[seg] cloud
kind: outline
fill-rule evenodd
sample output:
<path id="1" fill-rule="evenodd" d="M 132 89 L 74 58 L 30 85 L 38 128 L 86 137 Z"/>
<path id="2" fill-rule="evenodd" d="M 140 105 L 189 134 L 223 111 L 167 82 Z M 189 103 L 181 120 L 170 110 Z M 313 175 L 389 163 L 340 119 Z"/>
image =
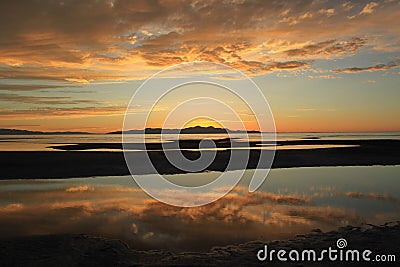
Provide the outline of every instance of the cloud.
<path id="1" fill-rule="evenodd" d="M 20 210 L 24 208 L 24 205 L 20 203 L 12 203 L 4 206 L 0 206 L 0 212 L 14 212 Z"/>
<path id="2" fill-rule="evenodd" d="M 339 77 L 331 75 L 327 75 L 311 76 L 312 75 L 308 76 L 308 78 L 313 79 L 333 79 L 342 78 L 340 77 Z"/>
<path id="3" fill-rule="evenodd" d="M 239 61 L 229 64 L 230 65 L 235 68 L 240 69 L 247 69 L 246 73 L 259 75 L 265 73 L 270 73 L 276 71 L 280 71 L 284 70 L 288 71 L 295 70 L 301 68 L 305 68 L 310 67 L 310 62 L 302 61 L 294 61 L 276 62 L 264 63 L 256 61 L 248 61 L 242 60 L 244 61 Z"/>
<path id="4" fill-rule="evenodd" d="M 317 109 L 313 108 L 297 108 L 296 111 L 314 111 Z"/>
<path id="5" fill-rule="evenodd" d="M 349 11 L 350 10 L 355 6 L 349 1 L 345 2 L 343 2 L 341 6 L 342 6 L 345 11 Z"/>
<path id="6" fill-rule="evenodd" d="M 350 15 L 348 17 L 349 19 L 353 19 L 358 18 L 363 15 L 368 15 L 372 14 L 375 10 L 375 9 L 379 4 L 376 2 L 369 2 L 371 3 L 367 3 L 358 14 Z"/>
<path id="7" fill-rule="evenodd" d="M 77 183 L 74 185 L 64 184 L 48 187 L 44 190 L 9 190 L 8 195 L 9 204 L 0 206 L 0 236 L 7 237 L 48 234 L 82 233 L 122 239 L 135 249 L 145 250 L 172 247 L 178 250 L 199 249 L 204 250 L 216 245 L 225 245 L 259 239 L 277 240 L 291 237 L 295 234 L 306 233 L 315 228 L 328 229 L 336 228 L 345 224 L 357 225 L 364 221 L 355 213 L 345 209 L 327 206 L 321 207 L 314 206 L 311 196 L 302 194 L 262 192 L 248 193 L 246 187 L 237 187 L 222 199 L 204 206 L 191 208 L 173 207 L 148 198 L 140 188 L 101 184 L 89 185 Z M 53 183 L 53 181 L 37 181 L 34 183 Z"/>
<path id="8" fill-rule="evenodd" d="M 42 125 L 38 124 L 2 124 L 2 127 L 9 128 L 14 128 L 29 127 L 39 127 Z"/>
<path id="9" fill-rule="evenodd" d="M 15 91 L 29 91 L 46 89 L 63 88 L 80 87 L 77 85 L 68 84 L 62 85 L 56 85 L 36 84 L 0 84 L 0 90 Z"/>
<path id="10" fill-rule="evenodd" d="M 4 79 L 21 80 L 46 80 L 62 82 L 85 83 L 92 81 L 103 80 L 113 80 L 124 79 L 127 77 L 115 71 L 99 71 L 84 69 L 68 68 L 52 67 L 48 67 L 44 68 L 39 66 L 10 66 L 0 65 L 0 78 Z"/>
<path id="11" fill-rule="evenodd" d="M 393 68 L 396 68 L 400 66 L 400 61 L 398 60 L 394 61 L 393 61 L 386 64 L 377 64 L 373 66 L 363 67 L 353 67 L 349 68 L 339 69 L 332 70 L 332 72 L 338 73 L 342 72 L 349 73 L 368 72 L 378 71 L 385 70 Z"/>
<path id="12" fill-rule="evenodd" d="M 154 232 L 149 232 L 145 233 L 142 237 L 144 241 L 145 240 L 150 238 L 154 236 Z"/>
<path id="13" fill-rule="evenodd" d="M 94 188 L 87 185 L 83 185 L 81 186 L 71 187 L 64 190 L 67 192 L 75 193 L 76 192 L 83 192 L 94 191 Z"/>
<path id="14" fill-rule="evenodd" d="M 367 39 L 357 38 L 359 37 L 354 37 L 346 41 L 329 40 L 317 43 L 304 46 L 300 48 L 287 50 L 283 52 L 290 57 L 306 57 L 312 55 L 316 55 L 321 54 L 330 56 L 332 55 L 337 56 L 338 54 L 342 54 L 352 52 L 354 52 L 361 47 L 365 45 Z"/>
<path id="15" fill-rule="evenodd" d="M 10 79 L 69 81 L 81 83 L 137 78 L 143 78 L 161 68 L 182 62 L 198 60 L 207 60 L 224 63 L 238 67 L 249 74 L 258 75 L 254 70 L 273 72 L 282 70 L 279 66 L 266 68 L 259 65 L 271 65 L 275 62 L 294 61 L 290 56 L 316 59 L 322 55 L 341 56 L 355 51 L 365 44 L 361 41 L 372 31 L 379 30 L 388 45 L 393 47 L 393 42 L 385 37 L 398 36 L 398 31 L 393 26 L 398 15 L 394 8 L 395 3 L 387 3 L 380 5 L 380 16 L 375 15 L 376 2 L 369 3 L 360 11 L 370 16 L 359 16 L 357 21 L 349 21 L 350 11 L 361 4 L 344 2 L 328 4 L 323 1 L 242 1 L 233 2 L 225 1 L 198 2 L 194 1 L 126 1 L 118 0 L 90 1 L 83 3 L 77 0 L 58 2 L 45 0 L 40 2 L 22 1 L 4 1 L 0 3 L 0 39 L 5 41 L 0 42 L 0 77 Z M 283 43 L 268 51 L 262 45 L 274 39 L 282 39 Z M 298 50 L 291 45 L 295 43 L 308 43 Z M 356 35 L 360 40 L 349 41 L 349 38 Z M 284 53 L 275 53 L 274 50 L 288 51 Z"/>
<path id="16" fill-rule="evenodd" d="M 313 17 L 313 14 L 309 12 L 304 13 L 303 15 L 299 16 L 299 19 L 308 19 Z"/>
<path id="17" fill-rule="evenodd" d="M 329 9 L 321 9 L 317 12 L 320 14 L 324 15 L 328 17 L 333 16 L 335 13 L 335 9 L 331 8 Z"/>
<path id="18" fill-rule="evenodd" d="M 64 117 L 68 116 L 70 118 L 77 118 L 95 116 L 106 116 L 123 115 L 127 107 L 113 106 L 89 106 L 87 107 L 48 107 L 25 109 L 19 109 L 15 110 L 9 109 L 0 109 L 0 120 L 4 121 L 9 120 L 24 119 L 22 120 L 34 119 L 41 118 L 39 119 L 48 118 Z"/>
<path id="19" fill-rule="evenodd" d="M 72 99 L 71 97 L 65 96 L 28 96 L 19 94 L 1 93 L 0 94 L 0 98 L 2 102 L 9 102 L 20 103 L 35 104 L 58 105 L 84 104 L 99 104 L 100 102 L 92 100 L 86 99 Z"/>
<path id="20" fill-rule="evenodd" d="M 360 15 L 365 14 L 369 14 L 373 13 L 374 9 L 379 5 L 377 2 L 371 2 L 367 4 L 366 4 L 360 13 Z"/>
<path id="21" fill-rule="evenodd" d="M 386 193 L 382 194 L 371 192 L 372 193 L 354 192 L 346 192 L 345 195 L 346 197 L 353 198 L 367 198 L 376 200 L 389 201 L 399 201 L 399 199 Z"/>

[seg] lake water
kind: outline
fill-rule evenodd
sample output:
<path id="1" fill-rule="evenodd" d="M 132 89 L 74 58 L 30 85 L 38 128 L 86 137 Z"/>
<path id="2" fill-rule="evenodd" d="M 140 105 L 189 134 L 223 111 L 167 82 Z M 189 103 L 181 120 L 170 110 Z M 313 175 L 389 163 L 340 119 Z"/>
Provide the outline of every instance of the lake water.
<path id="1" fill-rule="evenodd" d="M 83 135 L 0 135 L 0 151 L 54 151 L 54 148 L 49 148 L 49 146 L 58 145 L 82 143 L 121 143 L 121 135 L 115 134 L 85 134 Z M 297 140 L 312 140 L 316 139 L 325 140 L 349 140 L 372 139 L 395 139 L 400 140 L 400 132 L 387 132 L 383 133 L 277 133 L 276 141 Z M 181 139 L 200 140 L 204 138 L 219 139 L 225 138 L 228 136 L 223 134 L 204 135 L 194 134 L 185 134 L 178 137 Z M 232 134 L 232 137 L 240 141 L 246 140 L 251 141 L 259 141 L 261 137 L 257 134 L 250 134 L 246 136 L 243 134 Z M 278 147 L 278 149 L 291 149 L 302 148 L 300 149 L 331 147 L 344 147 L 341 145 L 326 145 L 308 146 L 300 145 L 296 146 Z M 146 142 L 160 142 L 160 135 L 157 134 L 146 134 Z M 141 141 L 142 137 L 137 134 L 129 134 L 127 139 L 133 143 Z M 164 140 L 176 140 L 176 135 L 164 135 Z M 98 151 L 120 151 L 122 150 L 100 149 L 95 149 Z"/>
<path id="2" fill-rule="evenodd" d="M 191 208 L 181 208 L 165 205 L 150 198 L 138 187 L 130 176 L 42 180 L 0 180 L 0 236 L 4 238 L 19 236 L 42 234 L 81 233 L 121 239 L 136 249 L 206 250 L 213 246 L 246 242 L 257 239 L 266 240 L 286 239 L 319 228 L 325 231 L 348 225 L 380 224 L 389 221 L 400 220 L 400 166 L 373 166 L 369 167 L 327 167 L 280 169 L 273 169 L 259 190 L 250 194 L 247 189 L 252 170 L 247 170 L 244 177 L 236 188 L 223 198 L 206 206 Z M 165 177 L 179 184 L 192 181 L 207 181 L 218 176 L 218 171 L 205 173 L 170 175 Z M 233 171 L 232 176 L 240 172 Z"/>

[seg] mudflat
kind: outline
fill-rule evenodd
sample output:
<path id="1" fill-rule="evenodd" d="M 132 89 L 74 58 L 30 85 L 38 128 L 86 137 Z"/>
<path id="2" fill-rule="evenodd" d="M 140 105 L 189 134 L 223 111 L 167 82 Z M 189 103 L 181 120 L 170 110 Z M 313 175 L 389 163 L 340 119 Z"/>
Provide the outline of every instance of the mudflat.
<path id="1" fill-rule="evenodd" d="M 124 154 L 120 152 L 96 151 L 84 151 L 90 149 L 121 149 L 123 145 L 116 143 L 83 143 L 79 144 L 53 146 L 58 150 L 52 151 L 0 151 L 0 179 L 72 178 L 76 177 L 109 176 L 129 175 L 130 173 L 125 161 Z M 282 141 L 277 143 L 278 147 L 286 147 L 290 149 L 276 150 L 272 168 L 312 167 L 325 166 L 359 166 L 382 165 L 400 165 L 400 140 L 297 140 L 295 141 Z M 147 153 L 158 172 L 162 174 L 172 174 L 183 173 L 183 171 L 176 168 L 169 162 L 161 148 L 161 144 L 146 144 L 147 151 L 133 151 L 128 153 Z M 225 171 L 231 155 L 230 144 L 225 140 L 216 141 L 216 147 L 226 149 L 217 151 L 215 159 L 204 171 Z M 189 159 L 195 159 L 200 156 L 200 152 L 192 149 L 198 148 L 199 141 L 187 140 L 179 145 L 184 155 Z M 260 145 L 254 142 L 249 144 L 249 159 L 246 168 L 253 169 L 257 167 L 260 153 Z M 291 149 L 287 146 L 301 146 L 302 145 L 314 146 L 321 145 L 342 145 L 347 147 L 320 148 L 310 149 Z M 150 172 L 146 169 L 141 169 L 139 165 L 134 171 L 138 174 L 145 174 Z M 234 165 L 230 170 L 236 169 Z"/>
<path id="2" fill-rule="evenodd" d="M 20 237 L 9 240 L 0 240 L 0 262 L 5 266 L 267 266 L 301 266 L 305 265 L 318 266 L 336 266 L 340 265 L 347 266 L 373 266 L 376 255 L 390 255 L 398 257 L 398 248 L 400 244 L 400 222 L 392 222 L 382 225 L 365 225 L 361 227 L 346 226 L 330 232 L 323 232 L 317 228 L 307 235 L 300 235 L 290 240 L 271 241 L 271 242 L 254 241 L 242 244 L 236 244 L 220 247 L 213 247 L 210 251 L 202 252 L 178 252 L 161 250 L 141 251 L 131 249 L 120 240 L 74 234 Z M 270 249 L 288 251 L 293 250 L 314 249 L 319 256 L 322 250 L 326 250 L 330 247 L 337 250 L 337 243 L 338 239 L 346 239 L 347 246 L 342 250 L 357 250 L 361 253 L 366 250 L 370 250 L 369 262 L 363 260 L 355 261 L 330 261 L 326 253 L 322 261 L 279 261 L 276 256 L 272 261 L 259 261 L 256 254 L 266 246 Z M 383 262 L 384 266 L 398 266 L 398 258 L 391 258 L 391 261 Z"/>

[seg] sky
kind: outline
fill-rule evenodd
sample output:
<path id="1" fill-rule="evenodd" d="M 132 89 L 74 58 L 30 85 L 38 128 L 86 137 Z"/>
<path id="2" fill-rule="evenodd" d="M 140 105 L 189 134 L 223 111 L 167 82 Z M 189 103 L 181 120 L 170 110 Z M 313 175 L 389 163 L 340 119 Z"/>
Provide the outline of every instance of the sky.
<path id="1" fill-rule="evenodd" d="M 207 61 L 225 64 L 244 73 L 256 83 L 268 101 L 274 117 L 277 131 L 290 132 L 400 131 L 400 87 L 400 1 L 253 1 L 247 0 L 221 1 L 121 1 L 117 0 L 97 1 L 6 1 L 0 1 L 0 128 L 9 128 L 48 131 L 85 131 L 99 133 L 121 130 L 125 111 L 132 96 L 142 83 L 153 74 L 177 64 L 196 61 Z M 172 111 L 175 101 L 164 101 L 163 112 Z M 198 122 L 204 126 L 217 124 L 203 119 Z M 155 118 L 149 126 L 158 127 L 161 122 Z M 227 127 L 236 128 L 233 123 Z"/>

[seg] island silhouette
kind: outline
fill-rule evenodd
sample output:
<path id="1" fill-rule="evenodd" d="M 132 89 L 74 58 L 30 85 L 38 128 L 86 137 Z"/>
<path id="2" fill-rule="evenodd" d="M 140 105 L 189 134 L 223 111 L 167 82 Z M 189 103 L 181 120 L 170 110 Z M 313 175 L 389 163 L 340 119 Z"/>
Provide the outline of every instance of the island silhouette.
<path id="1" fill-rule="evenodd" d="M 211 126 L 206 127 L 200 126 L 195 126 L 193 127 L 189 127 L 181 129 L 173 129 L 151 128 L 146 128 L 143 130 L 136 130 L 120 131 L 116 131 L 108 133 L 109 134 L 142 134 L 143 132 L 147 134 L 162 134 L 160 133 L 169 134 L 217 134 L 240 133 L 260 133 L 259 131 L 251 130 L 232 130 L 228 128 L 219 128 Z"/>
<path id="2" fill-rule="evenodd" d="M 217 134 L 240 133 L 260 133 L 259 131 L 251 130 L 246 131 L 242 130 L 233 130 L 226 128 L 218 128 L 211 126 L 206 127 L 200 126 L 194 126 L 181 129 L 173 129 L 151 128 L 147 128 L 140 130 L 116 131 L 105 133 L 108 134 L 144 134 L 142 133 L 151 134 L 161 134 L 162 132 L 165 134 Z M 0 129 L 0 135 L 65 135 L 88 134 L 92 134 L 94 133 L 79 131 L 56 131 L 52 132 L 48 131 L 35 131 L 16 129 Z"/>

